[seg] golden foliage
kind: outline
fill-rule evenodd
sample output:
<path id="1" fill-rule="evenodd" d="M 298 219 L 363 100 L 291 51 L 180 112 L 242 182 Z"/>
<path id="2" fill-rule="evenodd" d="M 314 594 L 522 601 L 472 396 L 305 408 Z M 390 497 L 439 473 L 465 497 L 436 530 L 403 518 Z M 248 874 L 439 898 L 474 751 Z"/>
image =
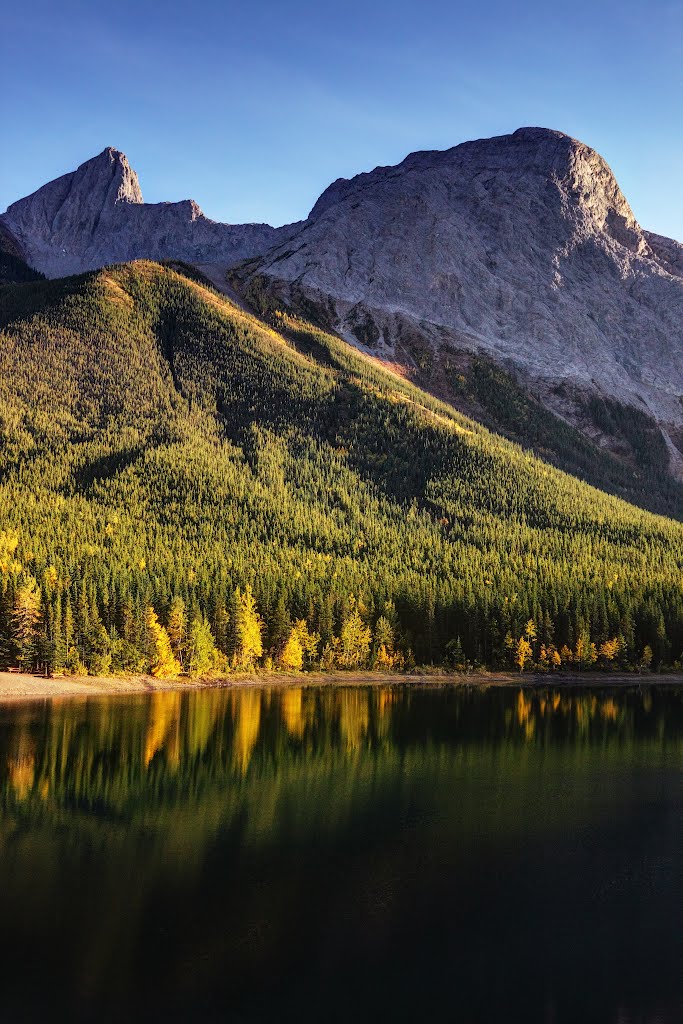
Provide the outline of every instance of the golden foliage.
<path id="1" fill-rule="evenodd" d="M 235 649 L 233 657 L 233 667 L 245 670 L 251 669 L 263 654 L 262 637 L 263 623 L 258 611 L 251 587 L 247 585 L 244 591 L 236 590 L 236 620 L 234 625 L 235 633 Z"/>
<path id="2" fill-rule="evenodd" d="M 163 678 L 177 676 L 181 670 L 180 664 L 173 653 L 168 633 L 159 622 L 158 617 L 154 609 L 150 606 L 147 612 L 147 623 L 150 669 L 152 675 L 156 678 Z"/>

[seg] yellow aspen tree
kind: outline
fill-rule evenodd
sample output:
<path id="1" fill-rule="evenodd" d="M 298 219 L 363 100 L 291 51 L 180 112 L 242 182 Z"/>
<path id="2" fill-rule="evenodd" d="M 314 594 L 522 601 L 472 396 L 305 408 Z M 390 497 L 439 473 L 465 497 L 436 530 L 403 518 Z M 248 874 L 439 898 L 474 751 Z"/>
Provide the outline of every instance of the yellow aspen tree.
<path id="1" fill-rule="evenodd" d="M 516 646 L 515 655 L 515 663 L 518 667 L 520 672 L 523 672 L 526 666 L 531 659 L 532 655 L 532 648 L 525 636 L 519 638 Z"/>
<path id="2" fill-rule="evenodd" d="M 588 634 L 582 633 L 577 639 L 574 654 L 574 659 L 580 668 L 588 668 L 596 662 L 597 658 L 597 652 L 596 645 L 590 639 Z"/>
<path id="3" fill-rule="evenodd" d="M 320 643 L 320 635 L 316 632 L 310 630 L 305 619 L 298 619 L 295 623 L 293 628 L 301 645 L 303 653 L 303 662 L 304 668 L 310 668 L 312 663 L 316 662 Z"/>
<path id="4" fill-rule="evenodd" d="M 14 531 L 0 531 L 0 573 L 4 576 L 12 574 L 16 575 L 22 570 L 22 566 L 14 557 L 18 544 L 18 534 Z"/>
<path id="5" fill-rule="evenodd" d="M 554 670 L 560 667 L 562 660 L 560 655 L 554 645 L 541 645 L 539 663 L 547 670 Z"/>
<path id="6" fill-rule="evenodd" d="M 238 588 L 236 592 L 235 625 L 235 650 L 233 658 L 233 664 L 235 668 L 251 669 L 263 655 L 262 636 L 263 622 L 258 612 L 255 600 L 248 584 L 242 594 Z"/>
<path id="7" fill-rule="evenodd" d="M 160 624 L 154 608 L 150 606 L 147 612 L 147 624 L 150 670 L 152 675 L 156 678 L 162 678 L 176 676 L 182 671 L 180 664 L 173 654 L 169 637 L 165 628 Z"/>
<path id="8" fill-rule="evenodd" d="M 340 651 L 341 649 L 339 637 L 333 636 L 329 642 L 324 646 L 320 660 L 320 667 L 325 671 L 329 671 L 340 665 Z"/>
<path id="9" fill-rule="evenodd" d="M 187 671 L 190 676 L 200 676 L 212 672 L 218 672 L 227 668 L 227 660 L 224 654 L 218 650 L 208 620 L 203 616 L 196 616 L 191 624 L 186 647 L 188 659 Z"/>
<path id="10" fill-rule="evenodd" d="M 598 652 L 599 656 L 604 662 L 609 663 L 615 660 L 619 653 L 620 647 L 620 643 L 617 637 L 604 641 L 600 646 Z"/>
<path id="11" fill-rule="evenodd" d="M 278 659 L 278 666 L 284 670 L 297 671 L 303 667 L 303 661 L 304 653 L 302 645 L 295 628 L 292 628 Z"/>

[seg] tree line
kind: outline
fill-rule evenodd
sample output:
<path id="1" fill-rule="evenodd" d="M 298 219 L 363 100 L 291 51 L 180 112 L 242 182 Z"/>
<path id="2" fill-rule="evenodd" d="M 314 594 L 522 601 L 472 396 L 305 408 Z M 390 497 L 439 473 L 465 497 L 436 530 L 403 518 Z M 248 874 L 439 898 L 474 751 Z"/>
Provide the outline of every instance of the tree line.
<path id="1" fill-rule="evenodd" d="M 465 644 L 460 633 L 452 637 L 439 623 L 447 621 L 446 610 L 428 609 L 422 632 L 415 633 L 416 608 L 401 617 L 394 602 L 388 600 L 376 614 L 377 604 L 352 595 L 309 602 L 309 616 L 297 617 L 280 593 L 267 618 L 262 616 L 250 584 L 213 595 L 203 608 L 195 598 L 175 595 L 163 606 L 150 604 L 150 590 L 114 588 L 106 603 L 83 575 L 76 587 L 50 564 L 37 580 L 16 558 L 18 536 L 4 532 L 0 534 L 0 667 L 17 666 L 28 672 L 105 676 L 114 673 L 148 673 L 158 678 L 221 676 L 231 672 L 367 670 L 397 672 L 417 668 L 412 640 L 417 636 L 423 651 L 428 632 L 433 656 L 428 665 L 465 673 L 475 668 L 511 669 L 551 673 L 563 670 L 648 670 L 681 667 L 680 657 L 674 659 L 662 613 L 646 615 L 643 622 L 630 613 L 611 620 L 605 605 L 602 631 L 597 633 L 594 622 L 578 620 L 561 633 L 547 613 L 526 621 L 516 637 L 513 624 L 498 609 L 498 620 L 478 607 L 474 623 L 471 608 L 462 622 Z M 488 662 L 483 661 L 482 628 L 491 629 Z"/>

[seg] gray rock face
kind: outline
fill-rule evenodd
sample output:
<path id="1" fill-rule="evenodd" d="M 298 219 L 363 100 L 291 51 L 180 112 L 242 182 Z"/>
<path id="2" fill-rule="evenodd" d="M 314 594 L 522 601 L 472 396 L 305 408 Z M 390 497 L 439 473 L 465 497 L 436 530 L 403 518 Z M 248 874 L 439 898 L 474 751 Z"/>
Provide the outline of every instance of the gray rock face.
<path id="1" fill-rule="evenodd" d="M 11 205 L 0 220 L 19 242 L 29 263 L 49 277 L 57 277 L 97 268 L 103 265 L 140 258 L 160 259 L 169 258 L 228 267 L 246 258 L 260 254 L 292 232 L 290 228 L 276 229 L 264 224 L 228 225 L 209 220 L 192 200 L 175 203 L 145 204 L 137 177 L 123 154 L 109 147 L 73 172 L 54 180 L 26 198 Z"/>
<path id="2" fill-rule="evenodd" d="M 303 309 L 317 308 L 322 319 L 348 339 L 393 362 L 441 368 L 444 349 L 484 352 L 534 383 L 544 402 L 572 419 L 563 383 L 588 394 L 600 393 L 648 411 L 663 425 L 674 464 L 681 457 L 670 440 L 683 420 L 683 245 L 642 230 L 604 160 L 594 150 L 559 132 L 527 127 L 507 136 L 468 143 L 444 152 L 415 152 L 396 167 L 383 167 L 331 185 L 316 203 L 307 222 L 290 239 L 270 250 L 249 271 L 282 300 Z M 436 369 L 431 384 L 438 390 Z"/>

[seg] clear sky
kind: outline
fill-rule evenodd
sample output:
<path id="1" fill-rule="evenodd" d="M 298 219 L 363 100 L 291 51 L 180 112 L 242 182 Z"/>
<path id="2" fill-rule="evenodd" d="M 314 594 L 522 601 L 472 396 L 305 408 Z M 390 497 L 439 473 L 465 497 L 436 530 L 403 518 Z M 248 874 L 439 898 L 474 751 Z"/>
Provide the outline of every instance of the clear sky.
<path id="1" fill-rule="evenodd" d="M 138 173 L 146 201 L 194 198 L 211 218 L 233 222 L 262 221 L 279 224 L 304 217 L 321 191 L 335 178 L 396 162 L 415 149 L 446 148 L 465 140 L 506 133 L 526 124 L 560 129 L 595 147 L 610 163 L 640 222 L 648 228 L 683 240 L 683 4 L 678 0 L 576 0 L 571 4 L 517 0 L 337 0 L 233 0 L 165 0 L 14 1 L 5 5 L 0 26 L 0 209 L 111 145 L 123 150 Z"/>

